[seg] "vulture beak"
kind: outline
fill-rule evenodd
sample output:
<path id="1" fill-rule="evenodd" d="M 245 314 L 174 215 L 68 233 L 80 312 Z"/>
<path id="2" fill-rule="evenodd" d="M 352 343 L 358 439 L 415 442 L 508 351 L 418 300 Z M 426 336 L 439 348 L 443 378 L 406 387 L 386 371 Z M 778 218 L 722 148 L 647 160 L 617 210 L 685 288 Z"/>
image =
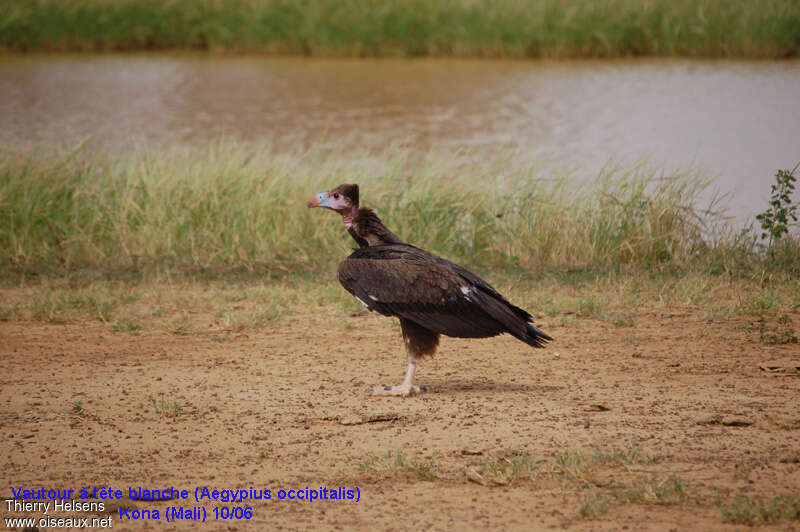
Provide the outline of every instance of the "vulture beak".
<path id="1" fill-rule="evenodd" d="M 311 197 L 308 201 L 307 208 L 322 207 L 330 207 L 331 205 L 329 201 L 328 194 L 325 192 L 323 192 Z"/>

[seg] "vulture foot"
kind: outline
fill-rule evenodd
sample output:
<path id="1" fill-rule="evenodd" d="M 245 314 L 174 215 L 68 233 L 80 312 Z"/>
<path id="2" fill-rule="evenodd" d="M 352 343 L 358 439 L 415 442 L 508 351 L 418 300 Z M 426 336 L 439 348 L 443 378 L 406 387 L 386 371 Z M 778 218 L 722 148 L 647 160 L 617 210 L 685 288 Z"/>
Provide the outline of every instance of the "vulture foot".
<path id="1" fill-rule="evenodd" d="M 427 391 L 427 386 L 405 386 L 401 385 L 399 386 L 370 386 L 365 391 L 368 395 L 377 396 L 394 396 L 407 397 L 420 394 Z"/>

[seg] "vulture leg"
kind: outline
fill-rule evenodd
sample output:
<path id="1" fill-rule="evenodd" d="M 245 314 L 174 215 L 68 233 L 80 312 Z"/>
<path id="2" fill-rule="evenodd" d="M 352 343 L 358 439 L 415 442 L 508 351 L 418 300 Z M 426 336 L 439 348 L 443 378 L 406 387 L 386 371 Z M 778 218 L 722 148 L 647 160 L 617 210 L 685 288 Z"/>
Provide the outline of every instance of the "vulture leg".
<path id="1" fill-rule="evenodd" d="M 407 319 L 400 318 L 400 322 L 407 354 L 408 364 L 407 372 L 402 384 L 398 386 L 370 386 L 366 391 L 369 395 L 380 396 L 397 396 L 406 397 L 427 391 L 426 386 L 413 386 L 413 380 L 418 360 L 427 355 L 433 355 L 438 345 L 439 334 L 422 327 Z"/>

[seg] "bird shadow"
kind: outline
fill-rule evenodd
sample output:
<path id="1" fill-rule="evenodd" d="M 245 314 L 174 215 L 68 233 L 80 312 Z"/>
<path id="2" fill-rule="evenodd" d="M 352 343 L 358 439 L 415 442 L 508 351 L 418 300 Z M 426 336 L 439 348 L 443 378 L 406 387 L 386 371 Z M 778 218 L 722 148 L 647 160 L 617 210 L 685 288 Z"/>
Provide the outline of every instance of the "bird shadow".
<path id="1" fill-rule="evenodd" d="M 454 380 L 450 379 L 439 381 L 430 379 L 426 379 L 425 383 L 431 392 L 438 393 L 454 393 L 479 391 L 502 392 L 520 392 L 545 394 L 563 390 L 562 386 L 523 384 L 512 382 L 498 382 L 488 379 L 466 380 Z"/>

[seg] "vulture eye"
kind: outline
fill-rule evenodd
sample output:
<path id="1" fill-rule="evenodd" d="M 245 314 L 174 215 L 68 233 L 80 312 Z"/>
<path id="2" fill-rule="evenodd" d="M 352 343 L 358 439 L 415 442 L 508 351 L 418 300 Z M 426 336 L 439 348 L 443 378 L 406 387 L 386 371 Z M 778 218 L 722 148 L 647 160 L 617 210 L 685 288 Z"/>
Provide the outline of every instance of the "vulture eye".
<path id="1" fill-rule="evenodd" d="M 339 193 L 334 193 L 334 196 L 333 194 L 334 199 L 339 199 Z"/>

